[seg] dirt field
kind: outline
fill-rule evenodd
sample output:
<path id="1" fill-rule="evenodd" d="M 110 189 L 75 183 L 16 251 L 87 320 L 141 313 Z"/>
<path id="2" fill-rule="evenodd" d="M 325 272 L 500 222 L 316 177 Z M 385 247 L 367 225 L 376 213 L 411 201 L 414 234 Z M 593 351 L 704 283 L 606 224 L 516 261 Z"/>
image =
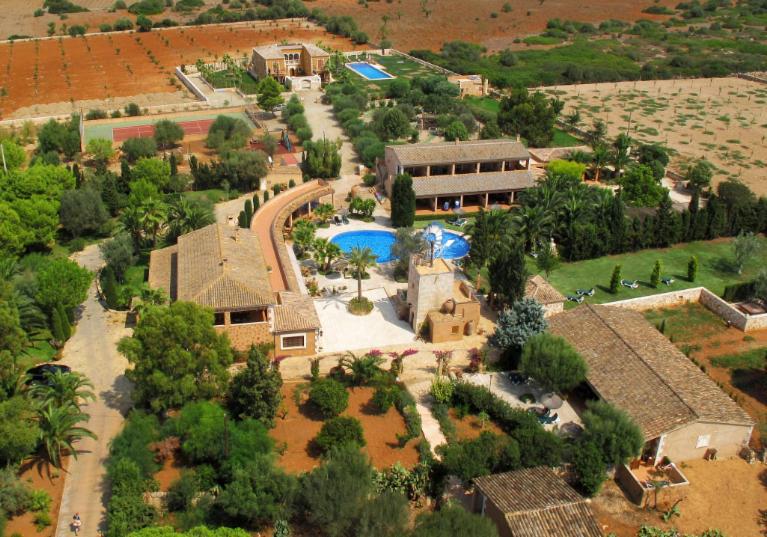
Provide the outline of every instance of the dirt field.
<path id="1" fill-rule="evenodd" d="M 34 17 L 34 11 L 43 5 L 43 0 L 35 0 L 31 2 L 24 0 L 3 0 L 2 5 L 4 17 L 0 17 L 0 39 L 5 39 L 12 35 L 20 35 L 38 37 L 48 36 L 47 29 L 50 22 L 55 23 L 59 34 L 62 23 L 68 26 L 77 25 L 85 25 L 88 32 L 99 32 L 99 25 L 103 23 L 113 24 L 118 18 L 128 18 L 135 21 L 135 16 L 124 10 L 109 13 L 109 8 L 114 4 L 114 0 L 78 0 L 73 3 L 88 8 L 88 12 L 68 14 L 67 19 L 63 20 L 57 15 L 47 13 L 40 17 Z M 160 20 L 166 18 L 182 22 L 192 19 L 203 9 L 189 14 L 181 14 L 168 9 L 163 14 L 149 17 L 154 20 Z M 205 0 L 206 9 L 218 4 L 218 0 Z M 134 2 L 127 2 L 128 6 Z"/>
<path id="2" fill-rule="evenodd" d="M 395 2 L 369 0 L 366 7 L 356 0 L 317 0 L 306 3 L 311 8 L 316 7 L 331 15 L 351 15 L 374 42 L 380 40 L 383 17 L 388 16 L 386 35 L 399 50 L 426 49 L 438 50 L 445 41 L 460 40 L 478 43 L 494 51 L 510 46 L 515 38 L 537 33 L 544 29 L 548 20 L 555 18 L 574 20 L 585 22 L 599 22 L 614 18 L 626 21 L 641 19 L 664 20 L 669 17 L 641 13 L 642 9 L 654 4 L 652 0 L 600 0 L 589 2 L 570 0 L 513 0 L 508 2 L 512 7 L 512 12 L 503 12 L 502 7 L 508 0 L 484 0 L 480 2 L 467 2 L 463 0 L 402 0 Z M 661 0 L 658 4 L 672 7 L 677 3 L 673 0 Z M 491 17 L 491 13 L 496 13 L 498 17 Z"/>
<path id="3" fill-rule="evenodd" d="M 767 504 L 767 467 L 760 464 L 750 465 L 739 458 L 712 462 L 700 460 L 682 465 L 681 469 L 690 482 L 690 486 L 682 487 L 671 493 L 662 491 L 658 496 L 658 511 L 645 511 L 627 501 L 623 493 L 614 482 L 606 483 L 603 492 L 591 503 L 606 535 L 612 531 L 618 537 L 635 537 L 638 528 L 644 524 L 667 528 L 676 527 L 684 534 L 697 534 L 708 529 L 719 529 L 728 537 L 755 537 L 767 530 L 762 512 Z M 679 498 L 680 517 L 674 517 L 670 523 L 664 523 L 661 516 Z"/>
<path id="4" fill-rule="evenodd" d="M 588 130 L 597 117 L 608 124 L 609 136 L 614 136 L 628 128 L 630 118 L 630 135 L 639 141 L 663 143 L 678 153 L 672 160 L 672 170 L 682 171 L 690 160 L 706 158 L 719 169 L 713 182 L 717 183 L 727 178 L 739 178 L 760 195 L 767 195 L 767 148 L 764 143 L 767 132 L 767 85 L 736 78 L 628 82 L 563 86 L 545 89 L 548 93 L 558 95 L 566 104 L 563 114 L 567 115 L 577 108 L 582 118 L 580 126 Z"/>
<path id="5" fill-rule="evenodd" d="M 484 431 L 502 435 L 503 432 L 494 422 L 488 421 L 483 428 L 475 415 L 469 415 L 465 416 L 460 420 L 454 408 L 449 409 L 450 418 L 456 428 L 456 436 L 460 440 L 477 438 Z"/>
<path id="6" fill-rule="evenodd" d="M 404 419 L 394 407 L 384 414 L 375 414 L 369 410 L 369 403 L 374 391 L 371 387 L 350 388 L 349 406 L 342 414 L 358 418 L 363 426 L 366 445 L 363 449 L 377 469 L 387 468 L 399 461 L 405 467 L 412 467 L 418 462 L 417 439 L 412 440 L 403 448 L 398 448 L 397 435 L 406 433 Z M 310 470 L 320 464 L 320 455 L 313 449 L 312 441 L 320 431 L 323 421 L 305 401 L 299 408 L 295 404 L 293 393 L 298 384 L 294 383 L 286 383 L 282 389 L 284 408 L 287 412 L 284 420 L 278 415 L 275 428 L 269 431 L 279 447 L 282 442 L 285 449 L 278 461 L 279 465 L 287 471 L 296 473 Z"/>
<path id="7" fill-rule="evenodd" d="M 22 463 L 20 478 L 33 490 L 45 490 L 50 496 L 52 500 L 49 513 L 52 524 L 39 533 L 34 525 L 35 513 L 28 512 L 20 516 L 11 518 L 5 528 L 5 535 L 13 535 L 17 533 L 23 536 L 53 537 L 56 529 L 59 510 L 64 484 L 64 474 L 66 470 L 57 470 L 46 463 L 40 464 L 30 461 Z M 68 461 L 64 460 L 65 469 Z"/>
<path id="8" fill-rule="evenodd" d="M 150 102 L 143 101 L 140 106 L 179 101 L 180 83 L 173 72 L 176 65 L 193 63 L 199 58 L 212 60 L 227 53 L 235 57 L 249 56 L 252 46 L 284 40 L 322 43 L 346 50 L 353 48 L 351 43 L 306 22 L 272 21 L 232 25 L 213 25 L 192 28 L 160 30 L 147 33 L 123 33 L 90 35 L 80 38 L 65 38 L 0 44 L 0 118 L 19 117 L 20 110 L 36 116 L 34 106 L 61 102 L 60 111 L 56 112 L 49 107 L 43 107 L 48 114 L 67 113 L 78 108 L 77 101 L 90 100 L 108 100 L 145 94 L 154 95 Z"/>

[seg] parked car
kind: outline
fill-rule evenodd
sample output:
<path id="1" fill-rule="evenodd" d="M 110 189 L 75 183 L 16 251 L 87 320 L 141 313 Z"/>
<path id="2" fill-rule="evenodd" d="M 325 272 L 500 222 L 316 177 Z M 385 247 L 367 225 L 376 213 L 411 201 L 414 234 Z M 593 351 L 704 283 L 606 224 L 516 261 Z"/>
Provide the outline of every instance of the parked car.
<path id="1" fill-rule="evenodd" d="M 47 374 L 55 374 L 56 372 L 69 373 L 73 370 L 69 366 L 61 364 L 52 364 L 48 363 L 46 364 L 41 364 L 28 369 L 26 373 L 28 377 L 25 384 L 42 383 L 46 382 L 46 378 Z"/>

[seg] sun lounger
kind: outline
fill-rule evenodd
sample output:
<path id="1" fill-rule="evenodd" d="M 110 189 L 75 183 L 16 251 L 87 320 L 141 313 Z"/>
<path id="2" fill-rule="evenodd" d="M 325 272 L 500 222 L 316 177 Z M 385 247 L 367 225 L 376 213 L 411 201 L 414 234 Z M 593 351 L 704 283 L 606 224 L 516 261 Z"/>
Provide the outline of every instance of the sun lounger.
<path id="1" fill-rule="evenodd" d="M 541 416 L 540 415 L 538 419 L 540 423 L 544 425 L 549 425 L 558 423 L 560 418 L 559 417 L 557 413 L 556 413 L 552 415 Z"/>
<path id="2" fill-rule="evenodd" d="M 668 277 L 665 277 L 661 279 L 662 283 L 668 286 L 669 286 L 675 282 L 676 281 L 672 278 Z"/>
<path id="3" fill-rule="evenodd" d="M 621 280 L 621 286 L 627 287 L 628 288 L 635 289 L 639 287 L 638 281 L 636 280 L 629 280 L 623 279 L 625 280 Z"/>
<path id="4" fill-rule="evenodd" d="M 580 296 L 594 296 L 595 292 L 595 288 L 592 287 L 591 289 L 578 289 L 576 290 L 576 294 Z"/>
<path id="5" fill-rule="evenodd" d="M 584 300 L 584 296 L 580 295 L 569 295 L 565 298 L 569 301 L 575 302 L 578 303 L 582 303 Z"/>
<path id="6" fill-rule="evenodd" d="M 342 219 L 340 215 L 336 214 L 333 218 L 333 221 L 335 225 L 342 225 Z"/>
<path id="7" fill-rule="evenodd" d="M 510 382 L 514 385 L 518 385 L 524 383 L 526 379 L 526 377 L 520 373 L 516 372 L 510 372 L 508 375 Z"/>

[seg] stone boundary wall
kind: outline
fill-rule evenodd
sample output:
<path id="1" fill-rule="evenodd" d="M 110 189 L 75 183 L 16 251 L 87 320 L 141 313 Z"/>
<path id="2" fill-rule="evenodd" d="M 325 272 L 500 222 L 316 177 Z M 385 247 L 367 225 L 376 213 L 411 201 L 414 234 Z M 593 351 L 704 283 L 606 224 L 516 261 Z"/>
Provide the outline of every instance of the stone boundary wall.
<path id="1" fill-rule="evenodd" d="M 755 73 L 738 73 L 734 75 L 739 78 L 763 84 L 767 84 L 767 77 L 761 76 Z"/>
<path id="2" fill-rule="evenodd" d="M 395 49 L 390 49 L 390 52 L 395 55 L 399 55 L 417 63 L 441 73 L 447 76 L 459 76 L 459 74 L 444 68 L 436 65 L 424 60 L 414 57 L 408 54 Z"/>
<path id="3" fill-rule="evenodd" d="M 688 303 L 699 303 L 733 326 L 745 332 L 767 328 L 767 314 L 751 315 L 745 313 L 704 287 L 697 287 L 678 291 L 674 291 L 608 303 L 603 305 L 621 307 L 637 311 L 682 305 Z"/>
<path id="4" fill-rule="evenodd" d="M 202 90 L 183 72 L 180 66 L 176 66 L 175 71 L 176 75 L 181 81 L 197 98 L 206 103 L 209 103 L 209 100 Z M 200 78 L 204 81 L 204 79 Z"/>

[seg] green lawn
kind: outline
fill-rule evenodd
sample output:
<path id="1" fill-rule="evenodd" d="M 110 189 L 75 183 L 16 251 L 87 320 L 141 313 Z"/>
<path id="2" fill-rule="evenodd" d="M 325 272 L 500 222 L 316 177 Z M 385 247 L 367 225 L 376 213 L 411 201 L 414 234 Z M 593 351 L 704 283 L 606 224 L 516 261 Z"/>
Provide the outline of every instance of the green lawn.
<path id="1" fill-rule="evenodd" d="M 551 144 L 553 148 L 554 147 L 571 147 L 580 145 L 584 145 L 582 141 L 565 131 L 555 128 L 554 132 L 554 136 Z"/>
<path id="2" fill-rule="evenodd" d="M 238 87 L 244 94 L 248 95 L 257 94 L 258 82 L 245 69 L 241 69 L 233 70 L 228 69 L 214 72 L 209 75 L 206 79 L 214 88 L 225 88 Z"/>
<path id="3" fill-rule="evenodd" d="M 383 56 L 375 54 L 371 54 L 371 59 L 384 67 L 387 72 L 396 77 L 401 77 L 411 79 L 420 76 L 427 76 L 441 73 L 399 55 Z"/>
<path id="4" fill-rule="evenodd" d="M 730 238 L 711 241 L 703 241 L 681 244 L 667 249 L 653 249 L 630 253 L 571 263 L 563 263 L 558 269 L 551 273 L 549 280 L 559 291 L 566 295 L 574 294 L 576 289 L 596 287 L 596 295 L 588 299 L 592 303 L 609 302 L 694 287 L 703 286 L 720 296 L 726 285 L 749 280 L 758 273 L 759 263 L 756 258 L 747 266 L 742 275 L 738 275 L 732 268 L 732 247 Z M 621 287 L 617 294 L 613 295 L 608 292 L 609 284 L 613 269 L 616 264 L 622 265 L 622 279 L 639 280 L 639 287 L 635 289 Z M 656 260 L 660 260 L 663 266 L 662 276 L 674 278 L 675 282 L 670 287 L 662 284 L 657 288 L 651 287 L 649 283 L 651 273 Z M 689 282 L 686 278 L 688 261 L 694 254 L 698 259 L 698 275 L 695 282 Z M 767 239 L 760 237 L 763 249 L 767 248 Z"/>
<path id="5" fill-rule="evenodd" d="M 727 327 L 721 318 L 705 307 L 697 303 L 692 303 L 677 307 L 644 311 L 644 316 L 649 322 L 657 327 L 663 326 L 663 333 L 671 340 L 675 342 L 681 342 L 693 340 L 700 340 L 701 333 L 705 333 L 709 337 L 715 336 L 726 331 Z"/>
<path id="6" fill-rule="evenodd" d="M 497 114 L 500 108 L 500 102 L 496 98 L 489 97 L 466 96 L 463 100 L 469 105 L 473 105 L 483 109 L 489 112 Z"/>
<path id="7" fill-rule="evenodd" d="M 211 208 L 217 203 L 234 199 L 240 195 L 238 191 L 229 191 L 228 197 L 226 191 L 222 189 L 207 189 L 209 190 L 189 191 L 183 193 L 184 198 L 191 202 L 198 202 L 210 206 Z"/>
<path id="8" fill-rule="evenodd" d="M 715 367 L 719 367 L 733 369 L 746 369 L 763 370 L 767 365 L 767 347 L 762 347 L 749 350 L 742 353 L 725 355 L 712 358 L 711 362 Z"/>

